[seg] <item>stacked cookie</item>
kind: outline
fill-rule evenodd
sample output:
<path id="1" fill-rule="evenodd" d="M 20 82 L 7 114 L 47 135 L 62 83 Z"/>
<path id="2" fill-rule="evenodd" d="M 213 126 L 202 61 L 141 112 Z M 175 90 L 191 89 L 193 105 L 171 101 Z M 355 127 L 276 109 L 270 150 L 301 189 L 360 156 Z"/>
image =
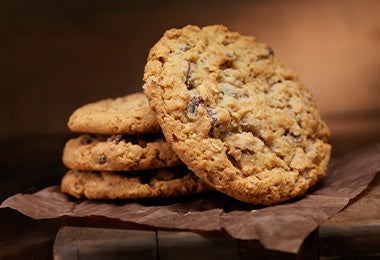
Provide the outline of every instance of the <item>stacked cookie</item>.
<path id="1" fill-rule="evenodd" d="M 78 137 L 68 140 L 63 151 L 63 164 L 70 169 L 63 178 L 61 184 L 62 191 L 78 198 L 85 197 L 89 199 L 123 199 L 174 196 L 198 193 L 210 189 L 208 185 L 201 181 L 185 166 L 166 141 L 162 133 L 155 116 L 150 109 L 143 93 L 136 93 L 114 99 L 107 99 L 84 105 L 73 112 L 68 121 L 68 126 L 71 131 L 78 133 Z"/>

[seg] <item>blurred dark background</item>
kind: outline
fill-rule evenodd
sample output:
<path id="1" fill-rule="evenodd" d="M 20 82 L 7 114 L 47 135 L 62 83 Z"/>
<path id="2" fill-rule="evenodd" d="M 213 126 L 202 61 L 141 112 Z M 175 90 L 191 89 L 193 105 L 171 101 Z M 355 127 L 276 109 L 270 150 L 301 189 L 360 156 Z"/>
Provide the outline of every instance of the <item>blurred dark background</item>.
<path id="1" fill-rule="evenodd" d="M 13 1 L 1 1 L 0 16 L 0 77 L 1 95 L 0 160 L 1 186 L 14 181 L 8 176 L 17 176 L 16 182 L 26 181 L 25 187 L 31 183 L 21 176 L 28 176 L 43 185 L 53 180 L 57 182 L 65 170 L 60 159 L 63 146 L 70 134 L 66 125 L 69 116 L 78 106 L 105 98 L 121 96 L 141 90 L 144 67 L 149 50 L 167 29 L 192 24 L 203 26 L 211 24 L 224 24 L 231 30 L 256 37 L 258 41 L 268 43 L 283 62 L 297 72 L 302 80 L 314 94 L 320 111 L 332 130 L 333 156 L 339 157 L 353 150 L 380 140 L 380 1 L 373 0 L 353 1 L 336 0 L 332 1 L 229 0 L 215 1 L 174 1 L 170 0 L 154 1 L 52 1 L 42 0 L 36 1 L 17 0 Z"/>
<path id="2" fill-rule="evenodd" d="M 141 90 L 144 66 L 150 47 L 161 37 L 165 30 L 190 24 L 201 26 L 212 24 L 224 24 L 231 30 L 256 37 L 258 41 L 268 43 L 283 62 L 297 72 L 302 80 L 314 93 L 320 112 L 332 130 L 333 157 L 339 157 L 380 140 L 380 1 L 374 0 L 355 1 L 351 0 L 316 1 L 246 0 L 176 1 L 172 0 L 150 1 L 89 1 L 8 0 L 0 2 L 0 119 L 0 201 L 17 192 L 32 192 L 52 184 L 58 184 L 66 170 L 61 164 L 61 155 L 64 144 L 70 135 L 66 125 L 69 116 L 76 108 L 86 103 L 110 97 L 117 97 Z M 19 228 L 38 234 L 43 232 L 40 247 L 51 245 L 55 230 L 40 229 L 38 223 L 10 210 L 0 210 L 0 232 L 4 235 L 0 243 L 0 257 L 39 248 L 21 233 L 14 232 Z M 13 241 L 23 244 L 24 251 L 14 246 Z M 19 219 L 17 223 L 9 227 L 10 219 Z"/>
<path id="3" fill-rule="evenodd" d="M 258 41 L 267 42 L 283 62 L 294 69 L 315 95 L 320 110 L 334 131 L 343 131 L 332 118 L 345 115 L 354 117 L 375 115 L 378 122 L 380 107 L 380 15 L 380 2 L 375 0 L 353 1 L 281 1 L 277 0 L 263 1 L 226 0 L 200 1 L 120 1 L 36 1 L 17 0 L 13 1 L 1 1 L 0 16 L 0 50 L 1 122 L 0 139 L 39 134 L 61 134 L 67 131 L 66 122 L 71 112 L 80 105 L 103 98 L 121 96 L 141 89 L 144 65 L 150 48 L 159 39 L 166 29 L 192 24 L 201 26 L 220 23 L 235 31 L 255 36 Z M 368 127 L 373 129 L 372 125 L 359 125 L 360 128 Z"/>

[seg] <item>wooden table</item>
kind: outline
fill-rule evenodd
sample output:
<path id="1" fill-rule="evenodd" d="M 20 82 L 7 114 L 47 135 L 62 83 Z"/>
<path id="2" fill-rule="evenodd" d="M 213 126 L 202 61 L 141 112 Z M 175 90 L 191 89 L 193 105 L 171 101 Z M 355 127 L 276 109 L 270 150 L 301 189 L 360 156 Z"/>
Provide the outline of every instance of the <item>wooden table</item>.
<path id="1" fill-rule="evenodd" d="M 235 240 L 223 232 L 197 232 L 166 230 L 149 227 L 102 218 L 71 218 L 40 220 L 31 219 L 14 210 L 8 209 L 0 209 L 0 259 L 110 259 L 119 258 L 138 259 L 170 259 L 181 257 L 180 259 L 251 259 L 255 257 L 275 259 L 333 259 L 341 257 L 380 257 L 380 179 L 379 174 L 366 190 L 342 211 L 329 220 L 307 238 L 302 246 L 300 252 L 296 255 L 276 251 L 266 250 L 256 241 Z M 61 162 L 61 150 L 56 147 L 62 147 L 68 136 L 43 136 L 35 138 L 28 138 L 2 142 L 0 148 L 1 158 L 0 170 L 1 200 L 17 192 L 32 192 L 53 184 L 58 184 L 61 177 L 65 171 Z M 339 147 L 339 142 L 335 142 L 335 146 Z M 38 148 L 38 155 L 34 154 Z"/>
<path id="2" fill-rule="evenodd" d="M 365 192 L 353 201 L 342 211 L 321 226 L 306 239 L 298 255 L 264 249 L 257 241 L 250 241 L 234 239 L 224 232 L 198 232 L 166 230 L 140 226 L 129 223 L 108 220 L 103 218 L 66 219 L 55 238 L 54 249 L 54 259 L 113 259 L 117 258 L 140 259 L 251 259 L 257 257 L 291 259 L 332 259 L 338 257 L 380 257 L 380 176 L 378 175 Z"/>

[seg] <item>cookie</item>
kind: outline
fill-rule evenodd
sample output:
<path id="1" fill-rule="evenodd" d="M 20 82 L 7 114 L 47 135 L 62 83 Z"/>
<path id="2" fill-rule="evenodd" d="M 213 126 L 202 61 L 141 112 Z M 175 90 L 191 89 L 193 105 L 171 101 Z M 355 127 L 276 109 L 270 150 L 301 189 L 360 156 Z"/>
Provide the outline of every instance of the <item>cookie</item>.
<path id="1" fill-rule="evenodd" d="M 143 88 L 151 107 L 155 112 L 166 139 L 183 162 L 201 179 L 217 190 L 244 202 L 256 204 L 273 205 L 304 194 L 314 184 L 325 175 L 330 155 L 331 147 L 328 142 L 330 133 L 328 128 L 319 115 L 313 96 L 294 73 L 276 58 L 272 49 L 264 43 L 257 42 L 256 38 L 229 31 L 225 26 L 215 25 L 201 28 L 194 26 L 168 30 L 150 51 L 144 73 L 144 84 Z"/>
<path id="2" fill-rule="evenodd" d="M 157 132 L 162 132 L 155 116 L 151 111 L 149 107 L 146 99 L 143 93 L 134 93 L 126 96 L 120 97 L 113 99 L 106 99 L 84 105 L 75 110 L 71 115 L 68 121 L 68 126 L 71 131 L 81 133 L 112 134 L 135 134 Z"/>
<path id="3" fill-rule="evenodd" d="M 103 171 L 123 171 L 158 168 L 174 166 L 183 164 L 166 141 L 161 133 L 156 134 L 134 135 L 95 135 L 83 134 L 76 138 L 69 139 L 66 143 L 63 152 L 62 160 L 65 166 L 71 169 Z"/>
<path id="4" fill-rule="evenodd" d="M 77 198 L 98 199 L 131 199 L 144 198 L 161 197 L 178 196 L 195 194 L 211 190 L 209 186 L 199 179 L 185 167 L 181 168 L 169 168 L 138 172 L 129 172 L 121 174 L 114 172 L 106 172 L 84 171 L 69 170 L 62 179 L 61 184 L 61 191 Z"/>

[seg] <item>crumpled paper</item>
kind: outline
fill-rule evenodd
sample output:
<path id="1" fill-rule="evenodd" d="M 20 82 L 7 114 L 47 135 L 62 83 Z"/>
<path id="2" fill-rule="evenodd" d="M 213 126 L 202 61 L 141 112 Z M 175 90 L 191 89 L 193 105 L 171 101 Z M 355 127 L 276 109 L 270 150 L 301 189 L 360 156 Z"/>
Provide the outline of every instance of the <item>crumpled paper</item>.
<path id="1" fill-rule="evenodd" d="M 200 231 L 224 230 L 234 238 L 247 240 L 258 239 L 263 246 L 269 249 L 293 253 L 297 253 L 305 238 L 321 224 L 344 208 L 350 201 L 364 190 L 380 170 L 380 143 L 367 148 L 331 162 L 326 177 L 311 191 L 301 198 L 278 205 L 267 207 L 260 207 L 240 202 L 217 192 L 211 192 L 199 195 L 183 197 L 122 201 L 104 201 L 74 200 L 60 192 L 59 186 L 51 186 L 32 194 L 17 194 L 7 199 L 1 204 L 0 208 L 10 207 L 34 219 L 58 218 L 64 216 L 80 217 L 99 216 L 161 228 Z"/>

